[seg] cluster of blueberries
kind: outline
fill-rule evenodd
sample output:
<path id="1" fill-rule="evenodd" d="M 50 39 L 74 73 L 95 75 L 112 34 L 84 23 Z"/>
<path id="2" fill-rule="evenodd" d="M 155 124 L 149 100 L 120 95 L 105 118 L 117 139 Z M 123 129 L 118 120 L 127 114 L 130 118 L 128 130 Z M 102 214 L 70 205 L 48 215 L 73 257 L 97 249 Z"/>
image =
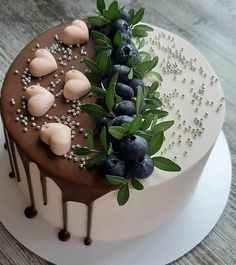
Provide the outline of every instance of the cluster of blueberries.
<path id="1" fill-rule="evenodd" d="M 134 98 L 137 94 L 138 87 L 144 88 L 144 83 L 142 79 L 137 78 L 129 79 L 128 76 L 131 69 L 127 65 L 128 60 L 135 55 L 137 63 L 141 62 L 138 51 L 131 39 L 132 35 L 132 29 L 127 23 L 130 18 L 128 12 L 122 11 L 121 18 L 114 21 L 111 32 L 109 36 L 112 42 L 118 29 L 121 33 L 122 41 L 122 47 L 114 50 L 111 56 L 112 64 L 111 75 L 118 72 L 118 77 L 115 89 L 117 95 L 118 95 L 124 100 L 114 106 L 114 112 L 116 117 L 113 119 L 106 117 L 97 118 L 96 123 L 97 130 L 100 131 L 105 125 L 106 129 L 109 125 L 116 126 L 120 126 L 125 123 L 130 124 L 135 116 L 136 110 Z M 148 144 L 146 140 L 140 136 L 133 134 L 128 135 L 123 138 L 124 139 L 118 140 L 111 136 L 107 129 L 107 141 L 112 143 L 113 150 L 115 151 L 115 154 L 105 155 L 100 164 L 100 167 L 104 174 L 126 177 L 145 178 L 149 177 L 152 173 L 154 169 L 153 161 L 148 154 Z M 106 109 L 105 101 L 103 97 L 98 97 L 96 103 Z M 103 86 L 107 89 L 109 85 L 110 78 L 108 77 L 102 81 Z"/>

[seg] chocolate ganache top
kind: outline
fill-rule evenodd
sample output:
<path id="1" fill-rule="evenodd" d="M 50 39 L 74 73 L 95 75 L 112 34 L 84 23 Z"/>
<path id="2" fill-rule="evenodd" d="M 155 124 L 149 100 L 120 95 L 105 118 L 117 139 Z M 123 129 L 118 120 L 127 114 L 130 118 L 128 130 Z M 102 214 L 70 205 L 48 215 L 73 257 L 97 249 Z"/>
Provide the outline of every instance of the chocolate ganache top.
<path id="1" fill-rule="evenodd" d="M 69 23 L 66 23 L 55 27 L 40 35 L 31 41 L 19 54 L 10 67 L 7 73 L 2 87 L 1 98 L 1 109 L 4 126 L 10 136 L 20 150 L 23 151 L 30 161 L 34 162 L 38 165 L 39 169 L 45 171 L 47 176 L 53 179 L 61 189 L 64 200 L 70 200 L 88 204 L 112 190 L 116 187 L 109 184 L 99 170 L 89 170 L 80 167 L 80 158 L 75 158 L 68 154 L 66 158 L 57 156 L 52 153 L 49 146 L 47 146 L 40 140 L 39 135 L 40 130 L 38 126 L 42 126 L 46 122 L 57 122 L 59 117 L 62 123 L 72 126 L 72 146 L 78 144 L 82 146 L 87 146 L 86 133 L 91 129 L 95 129 L 95 120 L 85 112 L 79 111 L 77 103 L 69 102 L 64 98 L 62 91 L 64 84 L 64 74 L 68 71 L 72 69 L 78 70 L 84 73 L 87 67 L 80 61 L 84 58 L 93 58 L 95 55 L 93 51 L 93 41 L 90 39 L 85 45 L 69 47 L 65 45 L 60 41 L 63 30 Z M 56 98 L 54 106 L 43 116 L 38 118 L 31 117 L 27 110 L 27 103 L 24 99 L 26 87 L 37 84 L 49 89 Z M 34 53 L 37 48 L 50 48 L 59 68 L 56 71 L 41 78 L 37 78 L 30 76 L 28 71 L 29 63 L 34 57 Z M 90 94 L 80 99 L 81 103 L 93 103 L 96 99 L 96 95 Z"/>

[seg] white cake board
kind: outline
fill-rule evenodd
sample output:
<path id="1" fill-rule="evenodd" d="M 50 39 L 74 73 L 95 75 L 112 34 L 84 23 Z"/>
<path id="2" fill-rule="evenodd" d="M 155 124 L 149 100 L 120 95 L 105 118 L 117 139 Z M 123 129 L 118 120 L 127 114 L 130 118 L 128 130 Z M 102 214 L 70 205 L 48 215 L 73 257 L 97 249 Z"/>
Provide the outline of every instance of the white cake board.
<path id="1" fill-rule="evenodd" d="M 229 149 L 223 132 L 222 131 L 215 145 L 193 196 L 185 208 L 181 210 L 177 216 L 159 229 L 152 233 L 142 237 L 130 240 L 115 242 L 95 242 L 89 247 L 84 245 L 81 239 L 73 237 L 67 242 L 60 242 L 57 237 L 58 230 L 54 228 L 47 223 L 39 216 L 31 220 L 27 219 L 24 215 L 24 208 L 28 205 L 23 196 L 16 182 L 8 177 L 9 167 L 7 153 L 3 148 L 4 139 L 1 136 L 0 163 L 1 172 L 0 181 L 0 219 L 8 231 L 20 242 L 26 247 L 43 258 L 58 265 L 73 265 L 77 264 L 90 265 L 128 265 L 132 264 L 161 265 L 169 263 L 177 259 L 192 249 L 205 238 L 215 225 L 223 212 L 225 206 L 230 192 L 232 169 Z"/>

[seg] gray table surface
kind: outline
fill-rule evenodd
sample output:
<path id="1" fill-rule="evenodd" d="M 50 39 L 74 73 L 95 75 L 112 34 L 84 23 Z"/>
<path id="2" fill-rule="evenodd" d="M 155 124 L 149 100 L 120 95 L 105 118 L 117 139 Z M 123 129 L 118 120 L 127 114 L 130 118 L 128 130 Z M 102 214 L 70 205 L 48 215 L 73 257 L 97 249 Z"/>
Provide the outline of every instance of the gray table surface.
<path id="1" fill-rule="evenodd" d="M 236 162 L 236 121 L 235 117 L 236 113 L 236 24 L 236 0 L 203 0 L 199 1 L 191 0 L 147 0 L 125 1 L 120 3 L 135 7 L 143 6 L 147 9 L 144 21 L 158 26 L 180 35 L 194 45 L 206 56 L 218 75 L 222 84 L 225 93 L 227 110 L 225 123 L 223 129 L 228 141 L 232 156 L 233 168 L 233 179 L 231 193 L 225 210 L 218 223 L 210 234 L 194 249 L 178 260 L 172 263 L 176 265 L 211 264 L 227 265 L 236 264 L 236 176 L 235 172 Z M 87 0 L 70 0 L 66 1 L 44 0 L 0 0 L 0 86 L 2 83 L 6 72 L 12 61 L 20 50 L 34 37 L 53 26 L 65 21 L 90 15 L 95 8 L 95 1 Z M 38 264 L 45 265 L 49 263 L 29 251 L 12 237 L 0 222 L 0 265 L 7 265 L 11 264 L 18 265 Z"/>

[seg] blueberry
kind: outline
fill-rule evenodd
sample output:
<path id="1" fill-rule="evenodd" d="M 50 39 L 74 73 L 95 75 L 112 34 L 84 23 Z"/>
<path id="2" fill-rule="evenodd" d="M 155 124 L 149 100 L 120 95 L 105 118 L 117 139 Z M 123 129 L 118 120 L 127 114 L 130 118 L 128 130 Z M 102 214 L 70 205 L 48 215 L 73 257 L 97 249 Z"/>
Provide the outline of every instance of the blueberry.
<path id="1" fill-rule="evenodd" d="M 119 83 L 119 81 L 116 85 L 115 91 L 116 89 L 116 94 L 123 98 L 124 99 L 125 99 L 129 100 L 134 97 L 134 93 L 132 88 L 129 86 L 122 83 Z"/>
<path id="2" fill-rule="evenodd" d="M 148 144 L 146 140 L 140 136 L 134 135 L 127 135 L 129 136 L 125 136 L 121 141 L 119 147 L 119 152 L 121 157 L 125 160 L 138 160 L 143 159 L 146 154 L 147 154 L 148 148 Z"/>
<path id="3" fill-rule="evenodd" d="M 106 107 L 105 101 L 104 97 L 99 97 L 97 98 L 95 103 L 100 106 L 104 108 Z"/>
<path id="4" fill-rule="evenodd" d="M 100 164 L 100 167 L 104 174 L 119 176 L 124 176 L 125 172 L 125 162 L 117 156 L 115 155 L 106 155 L 102 160 Z"/>
<path id="5" fill-rule="evenodd" d="M 134 94 L 136 97 L 137 93 L 137 87 L 140 86 L 143 88 L 144 88 L 144 84 L 143 80 L 136 78 L 132 78 L 134 79 L 131 79 L 128 83 L 129 86 L 133 88 Z"/>
<path id="6" fill-rule="evenodd" d="M 130 14 L 127 12 L 129 11 L 123 10 L 121 12 L 121 19 L 125 20 L 127 23 L 130 19 Z"/>
<path id="7" fill-rule="evenodd" d="M 143 179 L 149 177 L 153 173 L 154 169 L 154 165 L 152 160 L 149 155 L 146 154 L 143 159 L 131 161 L 128 163 L 127 164 L 127 174 L 130 178 L 131 177 L 139 179 Z"/>
<path id="8" fill-rule="evenodd" d="M 112 74 L 116 73 L 116 72 L 120 73 L 118 75 L 118 82 L 124 83 L 128 82 L 129 78 L 128 80 L 128 74 L 129 74 L 131 69 L 127 66 L 121 64 L 117 64 L 112 66 Z"/>
<path id="9" fill-rule="evenodd" d="M 124 115 L 132 116 L 136 111 L 135 107 L 135 103 L 131 101 L 125 100 L 115 105 L 114 110 L 114 111 L 117 116 Z"/>
<path id="10" fill-rule="evenodd" d="M 114 37 L 116 32 L 119 30 L 122 32 L 120 33 L 125 33 L 130 36 L 131 39 L 132 35 L 132 30 L 130 26 L 128 25 L 127 21 L 126 21 L 123 19 L 119 19 L 115 21 L 114 22 L 112 26 L 111 34 L 112 40 Z"/>
<path id="11" fill-rule="evenodd" d="M 130 124 L 132 122 L 133 118 L 129 116 L 125 115 L 120 115 L 122 116 L 119 116 L 113 119 L 112 124 L 112 126 L 120 126 L 125 123 Z"/>
<path id="12" fill-rule="evenodd" d="M 101 131 L 104 126 L 107 127 L 107 125 L 110 120 L 108 117 L 98 117 L 100 118 L 96 118 L 96 127 L 99 132 Z"/>
<path id="13" fill-rule="evenodd" d="M 107 136 L 112 144 L 113 151 L 118 152 L 119 150 L 119 146 L 120 140 L 117 139 L 112 136 L 108 133 Z"/>
<path id="14" fill-rule="evenodd" d="M 127 44 L 131 44 L 131 39 L 130 35 L 125 33 L 121 33 L 122 43 L 123 45 Z"/>
<path id="15" fill-rule="evenodd" d="M 137 58 L 138 58 L 138 53 L 139 55 L 137 48 L 132 44 L 128 44 L 124 45 L 120 48 L 116 50 L 115 55 L 115 62 L 118 63 L 126 64 L 129 59 L 133 56 Z"/>
<path id="16" fill-rule="evenodd" d="M 106 78 L 101 81 L 103 82 L 101 82 L 105 89 L 107 89 L 109 86 L 110 79 L 111 78 L 107 77 Z"/>

